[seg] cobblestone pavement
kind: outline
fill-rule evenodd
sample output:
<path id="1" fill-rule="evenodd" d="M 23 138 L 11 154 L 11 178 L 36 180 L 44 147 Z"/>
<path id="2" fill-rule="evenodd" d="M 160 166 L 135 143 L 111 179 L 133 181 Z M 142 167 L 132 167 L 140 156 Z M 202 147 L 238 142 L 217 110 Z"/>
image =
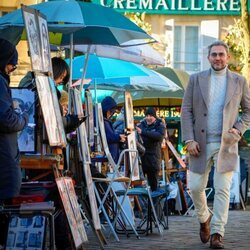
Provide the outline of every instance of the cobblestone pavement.
<path id="1" fill-rule="evenodd" d="M 181 249 L 198 250 L 209 249 L 209 243 L 205 244 L 201 243 L 199 237 L 199 225 L 196 216 L 184 216 L 181 215 L 177 216 L 169 216 L 169 229 L 164 231 L 163 236 L 160 236 L 156 228 L 155 227 L 153 233 L 146 236 L 142 234 L 138 240 L 133 234 L 128 238 L 123 235 L 119 235 L 120 242 L 116 242 L 112 236 L 107 239 L 108 243 L 103 249 L 124 249 L 131 250 L 129 249 L 144 250 L 148 249 L 155 250 L 168 250 Z M 236 210 L 230 210 L 228 222 L 224 239 L 225 249 L 230 250 L 246 250 L 250 249 L 250 211 Z M 97 238 L 95 238 L 91 232 L 88 232 L 89 242 L 84 245 L 84 249 L 100 249 Z M 106 235 L 105 230 L 104 233 Z"/>

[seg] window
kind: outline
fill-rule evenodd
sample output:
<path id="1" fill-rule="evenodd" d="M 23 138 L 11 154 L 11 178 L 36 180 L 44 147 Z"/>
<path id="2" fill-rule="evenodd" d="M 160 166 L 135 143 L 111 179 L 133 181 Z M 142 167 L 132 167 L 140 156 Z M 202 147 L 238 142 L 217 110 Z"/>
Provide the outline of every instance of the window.
<path id="1" fill-rule="evenodd" d="M 199 27 L 197 26 L 175 26 L 174 29 L 174 68 L 193 72 L 198 71 L 200 70 L 199 53 Z"/>

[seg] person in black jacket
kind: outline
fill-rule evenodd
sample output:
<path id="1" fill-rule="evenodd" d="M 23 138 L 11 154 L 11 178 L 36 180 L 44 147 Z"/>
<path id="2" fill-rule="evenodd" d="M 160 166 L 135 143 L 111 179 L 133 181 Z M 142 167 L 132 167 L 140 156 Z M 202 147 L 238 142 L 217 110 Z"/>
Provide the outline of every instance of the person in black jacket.
<path id="1" fill-rule="evenodd" d="M 17 139 L 17 132 L 23 130 L 28 122 L 28 114 L 25 112 L 21 113 L 17 113 L 14 109 L 11 95 L 11 91 L 9 86 L 10 82 L 10 73 L 16 69 L 18 58 L 18 54 L 14 45 L 4 39 L 0 39 L 0 206 L 11 204 L 11 199 L 19 194 L 21 185 L 21 170 L 19 166 L 19 156 L 20 156 Z M 0 246 L 5 243 L 7 235 L 7 220 L 4 215 L 0 215 Z"/>
<path id="2" fill-rule="evenodd" d="M 144 144 L 143 144 L 146 149 L 145 154 L 141 158 L 142 163 L 142 167 L 144 175 L 147 175 L 148 183 L 152 191 L 157 190 L 158 182 L 158 174 L 160 169 L 161 163 L 161 144 L 163 140 L 165 133 L 165 125 L 163 124 L 161 119 L 157 118 L 155 108 L 148 108 L 145 114 L 145 118 L 137 125 L 136 130 L 141 136 Z"/>
<path id="3" fill-rule="evenodd" d="M 14 110 L 10 87 L 9 88 L 10 80 L 10 73 L 14 71 L 17 65 L 18 55 L 15 46 L 6 40 L 0 38 L 0 172 L 1 170 L 0 179 L 0 199 L 1 203 L 3 203 L 18 195 L 20 190 L 21 182 L 21 170 L 19 166 L 19 151 L 17 141 L 17 132 L 23 130 L 28 122 L 28 115 L 26 112 L 22 113 L 18 113 Z"/>

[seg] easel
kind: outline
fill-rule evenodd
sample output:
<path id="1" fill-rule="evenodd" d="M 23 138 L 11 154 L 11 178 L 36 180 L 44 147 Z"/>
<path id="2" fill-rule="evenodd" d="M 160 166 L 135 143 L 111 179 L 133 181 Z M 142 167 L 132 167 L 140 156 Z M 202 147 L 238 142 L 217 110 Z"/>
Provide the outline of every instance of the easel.
<path id="1" fill-rule="evenodd" d="M 81 124 L 77 129 L 77 139 L 79 150 L 79 157 L 82 163 L 82 172 L 81 176 L 85 176 L 85 182 L 89 197 L 89 207 L 85 196 L 82 200 L 85 212 L 89 212 L 85 215 L 88 217 L 88 221 L 91 222 L 91 226 L 99 241 L 101 248 L 103 248 L 105 244 L 107 244 L 106 240 L 101 230 L 100 220 L 96 200 L 94 189 L 94 182 L 93 184 L 90 168 L 91 159 L 90 158 L 90 154 L 88 146 L 89 146 L 87 138 L 86 127 L 85 129 L 85 124 Z M 74 109 L 74 113 L 79 115 L 83 114 L 82 104 L 81 93 L 78 89 L 71 89 L 71 93 L 73 98 Z"/>
<path id="2" fill-rule="evenodd" d="M 22 169 L 44 170 L 48 170 L 47 171 L 31 179 L 32 181 L 38 180 L 44 177 L 53 172 L 55 178 L 61 177 L 62 176 L 61 172 L 63 169 L 63 162 L 62 149 L 60 148 L 56 148 L 54 149 L 53 150 L 54 154 L 44 155 L 22 155 L 20 165 Z"/>
<path id="3" fill-rule="evenodd" d="M 170 169 L 168 169 L 169 159 L 169 152 L 168 150 L 169 148 L 179 163 L 182 168 L 182 169 L 186 170 L 186 165 L 177 151 L 174 147 L 172 143 L 167 139 L 169 138 L 165 138 L 166 144 L 166 146 L 162 148 L 163 156 L 165 162 L 166 170 L 166 178 L 169 183 L 169 177 L 171 173 L 172 172 L 178 172 L 178 169 L 177 171 L 175 170 L 173 171 Z"/>

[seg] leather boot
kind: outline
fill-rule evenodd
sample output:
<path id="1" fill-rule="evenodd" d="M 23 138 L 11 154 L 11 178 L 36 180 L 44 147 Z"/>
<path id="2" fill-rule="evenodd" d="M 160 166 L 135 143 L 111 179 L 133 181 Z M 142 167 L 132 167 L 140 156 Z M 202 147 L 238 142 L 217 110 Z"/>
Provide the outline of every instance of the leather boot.
<path id="1" fill-rule="evenodd" d="M 210 222 L 212 217 L 211 213 L 210 215 L 206 222 L 202 223 L 200 223 L 200 238 L 203 243 L 207 243 L 209 241 L 210 237 Z"/>
<path id="2" fill-rule="evenodd" d="M 212 235 L 211 234 L 210 244 L 210 248 L 213 249 L 224 249 L 224 245 L 222 241 L 222 236 L 220 234 L 216 233 Z"/>

